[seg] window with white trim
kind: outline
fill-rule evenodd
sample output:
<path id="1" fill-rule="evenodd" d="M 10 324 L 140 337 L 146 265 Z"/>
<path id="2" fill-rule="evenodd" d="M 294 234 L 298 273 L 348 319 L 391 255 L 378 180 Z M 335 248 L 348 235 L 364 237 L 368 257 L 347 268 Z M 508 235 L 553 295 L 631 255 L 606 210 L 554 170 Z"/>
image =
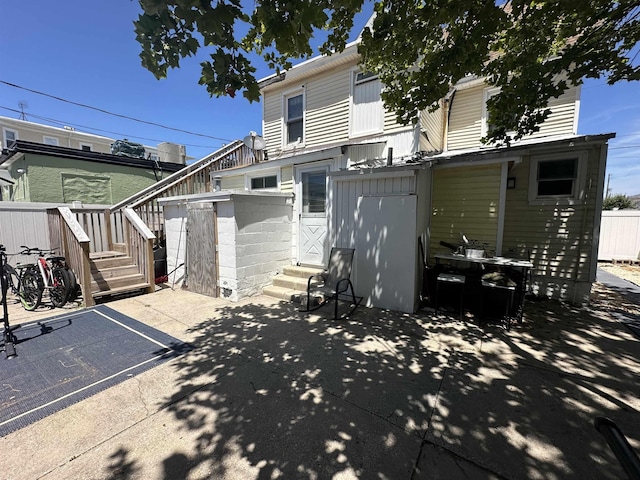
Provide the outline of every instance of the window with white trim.
<path id="1" fill-rule="evenodd" d="M 85 143 L 79 142 L 80 150 L 88 152 L 88 151 L 92 151 L 92 144 Z"/>
<path id="2" fill-rule="evenodd" d="M 43 136 L 43 143 L 47 145 L 57 146 L 59 145 L 59 141 L 58 138 L 49 136 Z"/>
<path id="3" fill-rule="evenodd" d="M 570 204 L 582 198 L 585 179 L 585 166 L 587 159 L 586 153 L 570 153 L 532 156 L 531 160 L 529 190 L 529 200 L 534 203 L 555 203 L 559 200 L 565 200 Z"/>
<path id="4" fill-rule="evenodd" d="M 246 190 L 267 190 L 278 191 L 280 184 L 280 172 L 271 170 L 272 171 L 257 173 L 253 175 L 247 175 L 245 178 L 245 186 Z"/>
<path id="5" fill-rule="evenodd" d="M 14 142 L 18 140 L 18 132 L 10 129 L 3 128 L 3 148 L 9 148 L 12 146 Z"/>
<path id="6" fill-rule="evenodd" d="M 493 126 L 489 117 L 489 112 L 487 106 L 487 101 L 496 95 L 500 93 L 501 90 L 500 87 L 496 87 L 492 88 L 487 88 L 483 90 L 483 108 L 482 112 L 481 135 L 482 138 L 486 137 L 493 129 Z"/>
<path id="7" fill-rule="evenodd" d="M 305 142 L 304 141 L 304 93 L 296 93 L 296 94 L 285 96 L 284 101 L 285 113 L 284 117 L 285 121 L 285 145 L 291 145 Z"/>
<path id="8" fill-rule="evenodd" d="M 353 75 L 352 102 L 351 113 L 351 136 L 356 136 L 382 132 L 384 128 L 384 106 L 381 98 L 382 84 L 377 75 L 369 72 L 359 72 L 355 71 Z"/>

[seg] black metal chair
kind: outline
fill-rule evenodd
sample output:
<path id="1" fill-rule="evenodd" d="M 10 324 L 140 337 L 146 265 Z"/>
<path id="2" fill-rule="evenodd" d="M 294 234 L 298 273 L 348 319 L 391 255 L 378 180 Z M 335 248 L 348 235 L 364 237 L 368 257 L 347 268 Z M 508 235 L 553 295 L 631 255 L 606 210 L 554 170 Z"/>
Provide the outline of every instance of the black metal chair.
<path id="1" fill-rule="evenodd" d="M 338 300 L 349 301 L 353 305 L 346 317 L 350 316 L 362 301 L 362 297 L 356 296 L 354 290 L 350 277 L 355 249 L 332 247 L 327 269 L 320 273 L 309 277 L 307 284 L 306 298 L 303 299 L 303 306 L 302 311 L 314 311 L 332 300 L 334 301 L 334 319 L 338 318 Z M 323 299 L 316 305 L 311 308 L 311 301 L 319 296 Z"/>

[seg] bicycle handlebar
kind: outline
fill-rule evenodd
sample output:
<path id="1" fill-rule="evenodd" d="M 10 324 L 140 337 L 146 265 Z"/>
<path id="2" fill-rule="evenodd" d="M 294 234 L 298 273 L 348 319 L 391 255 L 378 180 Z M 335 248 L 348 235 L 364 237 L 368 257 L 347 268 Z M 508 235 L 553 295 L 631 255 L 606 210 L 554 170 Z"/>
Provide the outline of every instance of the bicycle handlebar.
<path id="1" fill-rule="evenodd" d="M 21 245 L 20 248 L 24 249 L 18 254 L 25 255 L 30 255 L 37 254 L 41 256 L 43 256 L 46 254 L 52 254 L 55 252 L 52 250 L 44 250 L 38 247 L 28 247 L 24 245 Z"/>

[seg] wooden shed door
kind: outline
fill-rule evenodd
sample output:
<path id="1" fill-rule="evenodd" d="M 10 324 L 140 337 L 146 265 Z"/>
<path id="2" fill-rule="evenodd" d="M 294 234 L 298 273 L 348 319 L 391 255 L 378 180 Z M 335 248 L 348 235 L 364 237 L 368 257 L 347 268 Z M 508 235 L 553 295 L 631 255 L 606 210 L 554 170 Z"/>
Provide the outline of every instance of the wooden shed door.
<path id="1" fill-rule="evenodd" d="M 215 232 L 215 212 L 213 203 L 203 203 L 201 204 L 189 204 L 187 210 L 187 286 L 190 291 L 214 297 L 217 295 L 216 243 Z"/>

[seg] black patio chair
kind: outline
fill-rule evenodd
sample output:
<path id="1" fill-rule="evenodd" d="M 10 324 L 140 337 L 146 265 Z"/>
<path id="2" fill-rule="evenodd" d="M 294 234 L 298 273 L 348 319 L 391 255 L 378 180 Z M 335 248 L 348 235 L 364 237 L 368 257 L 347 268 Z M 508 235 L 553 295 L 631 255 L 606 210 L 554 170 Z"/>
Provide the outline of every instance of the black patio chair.
<path id="1" fill-rule="evenodd" d="M 301 310 L 306 312 L 315 310 L 328 303 L 332 300 L 334 301 L 334 319 L 338 319 L 338 304 L 339 300 L 348 301 L 353 305 L 349 313 L 344 316 L 345 318 L 349 316 L 354 312 L 361 302 L 362 298 L 355 295 L 354 289 L 350 277 L 355 249 L 332 247 L 327 269 L 320 273 L 309 277 L 307 284 L 306 301 Z M 316 305 L 311 308 L 311 300 L 317 298 L 318 295 L 323 299 Z"/>

